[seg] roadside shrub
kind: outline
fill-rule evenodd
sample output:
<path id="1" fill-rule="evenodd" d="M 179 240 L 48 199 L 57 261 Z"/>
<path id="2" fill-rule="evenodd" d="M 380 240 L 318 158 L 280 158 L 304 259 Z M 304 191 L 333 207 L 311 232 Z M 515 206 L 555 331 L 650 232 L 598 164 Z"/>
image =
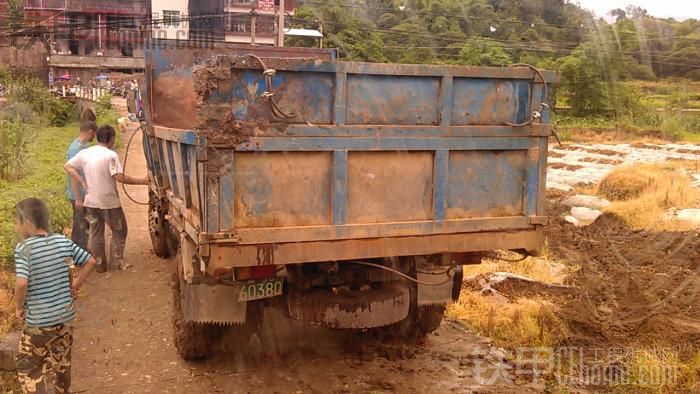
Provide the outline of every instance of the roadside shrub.
<path id="1" fill-rule="evenodd" d="M 60 128 L 47 128 L 36 134 L 36 138 L 32 137 L 26 157 L 26 174 L 22 179 L 15 181 L 6 181 L 0 180 L 0 269 L 10 269 L 12 265 L 12 247 L 17 242 L 12 221 L 13 206 L 19 201 L 28 197 L 35 197 L 43 199 L 47 203 L 50 213 L 50 224 L 52 231 L 61 233 L 70 225 L 71 215 L 71 208 L 66 196 L 66 176 L 63 170 L 62 166 L 65 161 L 66 150 L 75 136 L 79 127 L 77 123 L 72 123 L 68 126 Z"/>
<path id="2" fill-rule="evenodd" d="M 8 100 L 11 104 L 18 103 L 23 103 L 31 107 L 32 110 L 46 120 L 46 124 L 54 126 L 62 126 L 77 116 L 76 110 L 71 103 L 61 100 L 54 96 L 48 91 L 40 80 L 30 77 L 26 77 L 16 80 L 11 83 L 10 93 Z"/>
<path id="3" fill-rule="evenodd" d="M 11 79 L 11 73 L 7 67 L 3 65 L 0 65 L 0 84 L 6 85 Z"/>
<path id="4" fill-rule="evenodd" d="M 30 142 L 31 142 L 35 134 L 30 125 L 17 118 L 15 119 L 6 119 L 0 120 L 0 179 L 8 180 L 18 178 L 26 161 Z"/>
<path id="5" fill-rule="evenodd" d="M 0 111 L 0 119 L 18 119 L 25 123 L 38 123 L 39 119 L 37 114 L 29 105 L 25 103 L 17 102 L 3 107 Z"/>
<path id="6" fill-rule="evenodd" d="M 96 108 L 96 112 L 99 116 L 100 113 L 104 113 L 108 111 L 113 109 L 112 104 L 112 96 L 111 94 L 108 94 L 101 96 L 97 99 L 95 107 Z"/>
<path id="7" fill-rule="evenodd" d="M 75 107 L 72 103 L 54 98 L 51 104 L 50 109 L 47 115 L 50 125 L 59 127 L 64 126 L 69 122 L 76 119 L 78 114 Z"/>
<path id="8" fill-rule="evenodd" d="M 696 70 L 689 71 L 685 76 L 685 77 L 694 81 L 700 81 L 700 69 L 694 69 Z"/>

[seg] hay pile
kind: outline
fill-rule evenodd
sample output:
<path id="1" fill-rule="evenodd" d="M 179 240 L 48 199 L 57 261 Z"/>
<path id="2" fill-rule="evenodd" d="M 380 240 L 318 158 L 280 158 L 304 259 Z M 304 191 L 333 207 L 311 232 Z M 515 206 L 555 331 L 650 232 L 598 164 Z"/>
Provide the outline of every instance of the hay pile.
<path id="1" fill-rule="evenodd" d="M 606 211 L 618 216 L 630 227 L 634 229 L 667 230 L 679 230 L 688 229 L 692 224 L 667 219 L 665 215 L 672 208 L 680 209 L 697 207 L 700 200 L 700 191 L 692 186 L 691 179 L 688 175 L 684 173 L 682 164 L 674 163 L 665 163 L 661 164 L 644 164 L 620 167 L 614 170 L 603 179 L 598 188 L 599 194 L 614 202 Z"/>

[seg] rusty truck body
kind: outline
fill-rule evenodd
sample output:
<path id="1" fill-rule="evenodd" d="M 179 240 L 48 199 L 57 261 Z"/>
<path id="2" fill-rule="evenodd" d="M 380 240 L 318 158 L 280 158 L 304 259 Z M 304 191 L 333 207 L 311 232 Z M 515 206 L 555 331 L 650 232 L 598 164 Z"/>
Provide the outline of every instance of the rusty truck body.
<path id="1" fill-rule="evenodd" d="M 484 253 L 496 250 L 516 250 L 536 255 L 543 244 L 545 174 L 548 140 L 551 131 L 546 110 L 554 74 L 523 67 L 489 68 L 430 65 L 375 64 L 339 61 L 332 50 L 238 46 L 218 42 L 195 48 L 155 40 L 146 53 L 144 148 L 151 176 L 149 225 L 155 252 L 161 256 L 175 255 L 175 342 L 183 358 L 206 357 L 218 335 L 227 329 L 244 338 L 258 329 L 265 307 L 280 307 L 292 318 L 310 324 L 343 329 L 381 329 L 408 335 L 422 335 L 438 328 L 446 304 L 460 295 L 462 265 L 479 263 Z"/>

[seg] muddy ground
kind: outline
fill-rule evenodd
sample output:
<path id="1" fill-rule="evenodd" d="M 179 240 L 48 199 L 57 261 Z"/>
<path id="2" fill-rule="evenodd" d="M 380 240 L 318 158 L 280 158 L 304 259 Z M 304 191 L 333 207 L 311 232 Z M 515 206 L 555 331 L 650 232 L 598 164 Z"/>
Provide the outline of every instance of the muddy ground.
<path id="1" fill-rule="evenodd" d="M 562 305 L 559 314 L 567 323 L 570 331 L 569 344 L 596 346 L 649 346 L 654 345 L 671 348 L 681 346 L 700 350 L 700 241 L 699 232 L 664 232 L 630 231 L 618 218 L 606 213 L 588 227 L 575 227 L 561 219 L 559 212 L 562 208 L 551 204 L 554 220 L 547 230 L 549 247 L 553 255 L 579 268 L 567 281 L 577 288 L 572 295 L 560 301 Z"/>

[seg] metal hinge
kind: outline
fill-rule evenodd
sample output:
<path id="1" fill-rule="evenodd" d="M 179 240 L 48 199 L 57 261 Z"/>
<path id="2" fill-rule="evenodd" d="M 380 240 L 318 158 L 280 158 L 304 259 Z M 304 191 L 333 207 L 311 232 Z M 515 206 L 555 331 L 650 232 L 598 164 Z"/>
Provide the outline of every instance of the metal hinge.
<path id="1" fill-rule="evenodd" d="M 240 241 L 237 232 L 232 232 L 210 233 L 199 233 L 198 238 L 198 242 L 201 244 L 215 243 L 218 242 L 236 243 Z"/>
<path id="2" fill-rule="evenodd" d="M 208 154 L 207 141 L 205 137 L 203 136 L 197 136 L 196 139 L 196 157 L 198 162 L 208 161 Z"/>
<path id="3" fill-rule="evenodd" d="M 547 216 L 530 216 L 529 219 L 529 223 L 532 225 L 545 225 L 549 224 L 549 217 Z"/>

